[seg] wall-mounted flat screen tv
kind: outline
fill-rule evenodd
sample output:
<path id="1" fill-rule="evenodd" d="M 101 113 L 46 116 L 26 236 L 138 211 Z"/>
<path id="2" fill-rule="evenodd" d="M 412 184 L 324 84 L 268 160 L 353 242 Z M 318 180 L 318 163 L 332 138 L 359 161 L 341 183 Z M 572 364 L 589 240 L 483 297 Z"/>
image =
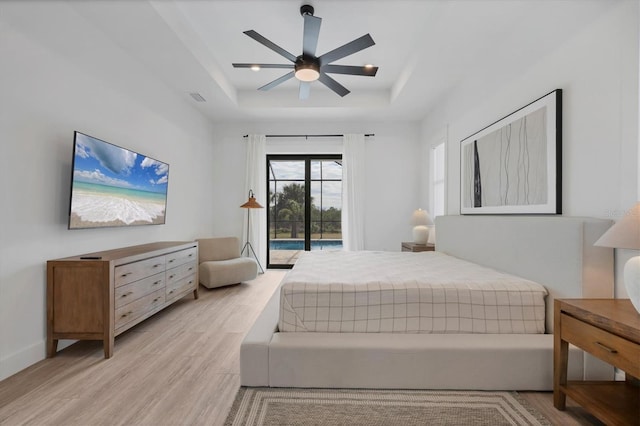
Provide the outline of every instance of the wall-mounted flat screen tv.
<path id="1" fill-rule="evenodd" d="M 74 148 L 68 229 L 73 229 L 164 224 L 166 212 L 169 166 L 165 163 L 76 131 L 74 135 Z"/>

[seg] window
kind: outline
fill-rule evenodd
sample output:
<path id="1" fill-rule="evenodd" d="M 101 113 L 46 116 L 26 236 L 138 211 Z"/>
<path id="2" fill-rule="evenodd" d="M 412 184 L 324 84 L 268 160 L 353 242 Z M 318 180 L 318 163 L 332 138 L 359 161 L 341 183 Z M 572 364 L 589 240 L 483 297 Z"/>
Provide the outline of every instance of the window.
<path id="1" fill-rule="evenodd" d="M 431 187 L 432 201 L 432 217 L 440 216 L 445 214 L 445 195 L 446 191 L 445 182 L 445 168 L 446 164 L 445 153 L 445 143 L 443 142 L 432 148 L 431 157 L 431 169 L 432 173 L 431 177 L 432 189 Z"/>

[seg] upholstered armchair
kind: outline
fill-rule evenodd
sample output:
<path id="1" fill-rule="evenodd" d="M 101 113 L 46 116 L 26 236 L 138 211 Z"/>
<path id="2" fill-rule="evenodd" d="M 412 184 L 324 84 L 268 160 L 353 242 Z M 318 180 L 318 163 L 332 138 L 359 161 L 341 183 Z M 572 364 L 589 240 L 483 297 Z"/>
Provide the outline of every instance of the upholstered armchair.
<path id="1" fill-rule="evenodd" d="M 236 284 L 256 278 L 258 269 L 256 261 L 248 257 L 241 257 L 239 239 L 236 237 L 220 237 L 212 238 L 198 239 L 199 247 L 199 280 L 201 284 L 208 288 L 212 288 L 234 284 Z"/>

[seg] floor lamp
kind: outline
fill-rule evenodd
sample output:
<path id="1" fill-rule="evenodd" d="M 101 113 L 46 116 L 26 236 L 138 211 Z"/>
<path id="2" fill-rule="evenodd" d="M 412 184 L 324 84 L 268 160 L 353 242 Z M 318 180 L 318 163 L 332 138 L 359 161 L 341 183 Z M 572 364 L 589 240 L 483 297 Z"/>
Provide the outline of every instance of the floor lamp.
<path id="1" fill-rule="evenodd" d="M 249 197 L 247 201 L 239 207 L 247 209 L 247 234 L 246 241 L 242 249 L 241 254 L 242 256 L 244 253 L 246 249 L 248 257 L 251 253 L 260 267 L 261 273 L 265 273 L 254 250 L 250 241 L 250 213 L 249 209 L 264 208 L 255 199 L 253 191 L 249 189 Z"/>

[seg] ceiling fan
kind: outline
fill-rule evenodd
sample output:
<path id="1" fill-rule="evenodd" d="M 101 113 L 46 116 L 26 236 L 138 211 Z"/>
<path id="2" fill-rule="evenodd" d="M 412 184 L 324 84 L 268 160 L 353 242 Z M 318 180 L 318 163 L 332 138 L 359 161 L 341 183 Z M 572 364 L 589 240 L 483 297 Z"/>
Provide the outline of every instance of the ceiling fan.
<path id="1" fill-rule="evenodd" d="M 232 63 L 234 68 L 248 68 L 256 70 L 263 68 L 293 69 L 292 71 L 259 88 L 264 91 L 271 89 L 294 77 L 300 81 L 299 94 L 299 99 L 308 99 L 311 83 L 317 80 L 342 97 L 351 92 L 326 73 L 344 74 L 362 76 L 375 76 L 379 67 L 369 65 L 361 66 L 337 65 L 331 63 L 372 46 L 376 45 L 371 36 L 367 34 L 320 56 L 316 56 L 317 43 L 322 19 L 313 15 L 315 9 L 309 5 L 303 5 L 300 9 L 300 13 L 304 19 L 303 45 L 302 54 L 298 56 L 294 55 L 272 42 L 253 30 L 243 31 L 246 35 L 289 60 L 292 64 L 268 64 L 246 63 Z"/>

